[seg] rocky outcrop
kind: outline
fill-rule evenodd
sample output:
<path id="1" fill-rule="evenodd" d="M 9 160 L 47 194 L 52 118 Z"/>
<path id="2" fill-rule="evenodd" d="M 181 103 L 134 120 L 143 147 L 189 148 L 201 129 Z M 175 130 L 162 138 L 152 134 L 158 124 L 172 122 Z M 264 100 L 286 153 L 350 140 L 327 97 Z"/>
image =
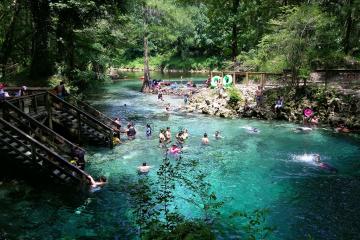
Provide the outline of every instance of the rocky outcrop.
<path id="1" fill-rule="evenodd" d="M 360 91 L 352 90 L 345 90 L 337 88 L 326 89 L 318 87 L 302 87 L 297 89 L 288 87 L 268 89 L 264 91 L 264 95 L 261 107 L 256 107 L 254 100 L 254 94 L 257 86 L 250 86 L 240 85 L 236 87 L 242 94 L 242 99 L 236 103 L 231 102 L 229 94 L 220 95 L 217 90 L 205 88 L 201 89 L 189 99 L 189 104 L 184 107 L 183 111 L 200 113 L 222 117 L 229 118 L 241 117 L 246 118 L 253 118 L 269 120 L 282 120 L 299 123 L 303 122 L 303 110 L 310 107 L 314 111 L 316 116 L 320 118 L 320 123 L 332 126 L 336 126 L 340 123 L 345 123 L 349 128 L 353 129 L 360 130 Z M 274 106 L 277 96 L 283 96 L 285 101 L 284 107 L 282 109 L 275 111 Z M 244 109 L 244 99 L 248 100 L 248 108 Z"/>

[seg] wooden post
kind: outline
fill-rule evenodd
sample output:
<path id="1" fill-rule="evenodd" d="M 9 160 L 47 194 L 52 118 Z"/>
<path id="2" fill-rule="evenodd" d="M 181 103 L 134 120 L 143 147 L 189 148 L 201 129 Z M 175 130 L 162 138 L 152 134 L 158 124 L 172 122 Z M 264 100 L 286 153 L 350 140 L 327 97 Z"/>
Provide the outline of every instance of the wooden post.
<path id="1" fill-rule="evenodd" d="M 236 74 L 234 70 L 233 75 L 233 86 L 237 85 L 236 84 Z"/>
<path id="2" fill-rule="evenodd" d="M 80 145 L 81 141 L 81 117 L 80 112 L 77 112 L 78 129 L 78 142 Z"/>
<path id="3" fill-rule="evenodd" d="M 34 113 L 35 111 L 36 115 L 38 113 L 37 108 L 37 97 L 35 96 L 33 96 Z"/>
<path id="4" fill-rule="evenodd" d="M 36 150 L 35 146 L 33 142 L 31 142 L 31 149 L 32 159 L 34 162 L 35 164 L 36 160 Z"/>
<path id="5" fill-rule="evenodd" d="M 250 73 L 246 72 L 246 77 L 245 82 L 246 80 L 246 85 L 248 85 L 249 81 L 249 74 Z"/>
<path id="6" fill-rule="evenodd" d="M 47 92 L 46 95 L 46 104 L 45 102 L 47 112 L 48 114 L 48 122 L 49 120 L 48 124 L 50 129 L 53 129 L 53 125 L 52 122 L 53 122 L 52 118 L 53 120 L 52 115 L 52 106 L 50 96 Z"/>
<path id="7" fill-rule="evenodd" d="M 110 147 L 112 150 L 113 146 L 113 133 L 111 129 L 109 136 Z"/>

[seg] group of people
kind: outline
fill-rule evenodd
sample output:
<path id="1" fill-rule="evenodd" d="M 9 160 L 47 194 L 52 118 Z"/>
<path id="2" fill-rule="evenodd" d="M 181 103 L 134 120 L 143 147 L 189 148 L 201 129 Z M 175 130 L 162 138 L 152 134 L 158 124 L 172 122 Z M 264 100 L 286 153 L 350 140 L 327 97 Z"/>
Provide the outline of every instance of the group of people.
<path id="1" fill-rule="evenodd" d="M 2 83 L 0 83 L 0 101 L 2 101 L 6 100 L 6 98 L 14 97 L 18 97 L 25 96 L 27 93 L 27 88 L 26 86 L 22 86 L 21 88 L 11 95 L 11 92 L 9 95 L 9 92 L 5 90 L 6 85 Z"/>

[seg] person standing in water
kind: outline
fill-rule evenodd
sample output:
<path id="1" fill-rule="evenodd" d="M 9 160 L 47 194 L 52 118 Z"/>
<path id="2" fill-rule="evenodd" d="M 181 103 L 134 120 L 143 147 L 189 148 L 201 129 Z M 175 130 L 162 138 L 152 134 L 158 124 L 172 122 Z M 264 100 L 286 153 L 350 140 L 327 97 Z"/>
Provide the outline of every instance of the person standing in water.
<path id="1" fill-rule="evenodd" d="M 134 128 L 134 124 L 130 123 L 127 126 L 126 134 L 127 134 L 129 140 L 131 140 L 135 139 L 136 131 L 135 126 Z"/>
<path id="2" fill-rule="evenodd" d="M 163 129 L 161 129 L 159 135 L 159 141 L 160 147 L 164 147 L 166 140 L 165 134 L 165 130 Z"/>
<path id="3" fill-rule="evenodd" d="M 202 144 L 207 145 L 209 144 L 209 141 L 207 133 L 206 132 L 203 136 L 202 140 Z"/>
<path id="4" fill-rule="evenodd" d="M 149 139 L 151 137 L 152 133 L 152 129 L 149 123 L 148 125 L 147 123 L 146 128 L 146 137 Z"/>
<path id="5" fill-rule="evenodd" d="M 220 135 L 220 131 L 216 131 L 215 134 L 215 139 L 217 140 L 222 139 L 222 136 Z"/>
<path id="6" fill-rule="evenodd" d="M 171 134 L 170 127 L 167 127 L 166 130 L 165 135 L 167 144 L 168 143 L 172 142 L 171 141 Z"/>

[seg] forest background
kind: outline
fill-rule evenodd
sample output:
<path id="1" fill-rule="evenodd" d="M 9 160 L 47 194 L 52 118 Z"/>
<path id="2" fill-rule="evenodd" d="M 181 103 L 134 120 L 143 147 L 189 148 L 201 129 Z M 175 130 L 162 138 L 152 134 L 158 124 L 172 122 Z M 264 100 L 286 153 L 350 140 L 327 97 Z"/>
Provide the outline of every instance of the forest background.
<path id="1" fill-rule="evenodd" d="M 360 0 L 327 0 L 309 1 L 287 0 L 106 0 L 5 0 L 0 2 L 0 59 L 1 81 L 26 78 L 47 81 L 53 76 L 64 78 L 71 84 L 80 88 L 85 88 L 107 79 L 110 67 L 144 69 L 144 56 L 148 56 L 150 70 L 205 70 L 231 68 L 279 73 L 288 68 L 298 76 L 306 77 L 311 70 L 322 68 L 359 68 L 360 52 Z"/>

